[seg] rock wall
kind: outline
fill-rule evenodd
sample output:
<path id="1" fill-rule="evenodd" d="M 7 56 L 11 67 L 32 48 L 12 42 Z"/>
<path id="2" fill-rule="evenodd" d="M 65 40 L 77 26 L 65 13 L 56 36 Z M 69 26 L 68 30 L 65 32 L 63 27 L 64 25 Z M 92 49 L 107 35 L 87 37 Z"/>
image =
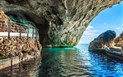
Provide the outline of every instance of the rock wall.
<path id="1" fill-rule="evenodd" d="M 14 15 L 18 13 L 18 15 L 25 17 L 36 24 L 36 26 L 39 30 L 40 37 L 40 41 L 43 45 L 44 46 L 73 46 L 77 44 L 80 38 L 91 20 L 96 16 L 103 10 L 107 8 L 112 7 L 112 5 L 114 5 L 120 2 L 122 0 L 0 0 L 0 6 L 7 14 Z M 9 13 L 10 11 L 14 13 L 12 14 Z"/>
<path id="2" fill-rule="evenodd" d="M 23 38 L 25 37 L 20 38 L 16 37 L 15 39 L 15 37 L 11 37 L 9 40 L 8 37 L 0 37 L 0 58 L 7 58 L 11 56 L 18 56 L 20 54 L 26 54 L 34 56 L 34 54 L 36 54 L 41 51 L 41 46 L 39 42 L 35 39 L 29 38 Z"/>
<path id="3" fill-rule="evenodd" d="M 13 32 L 20 32 L 21 30 L 21 33 L 26 33 L 26 30 L 21 26 L 20 26 L 14 22 L 1 10 L 0 11 L 0 32 L 10 32 L 8 31 Z"/>
<path id="4" fill-rule="evenodd" d="M 6 15 L 5 16 L 4 12 L 0 10 L 0 32 L 4 32 L 4 34 L 5 36 L 5 32 L 8 32 L 8 36 L 6 36 L 2 37 L 0 33 L 0 59 L 3 58 L 7 58 L 11 56 L 18 56 L 20 54 L 24 55 L 25 53 L 31 55 L 37 54 L 37 53 L 41 51 L 42 47 L 41 49 L 41 45 L 38 40 L 33 37 L 33 38 L 25 36 L 27 37 L 24 37 L 23 36 L 21 37 L 19 36 L 13 37 L 9 34 L 10 32 L 17 33 L 21 33 L 19 32 L 23 33 L 27 33 L 26 31 L 22 26 L 18 25 L 14 22 Z"/>
<path id="5" fill-rule="evenodd" d="M 119 36 L 114 40 L 115 44 L 115 46 L 121 47 L 123 44 L 123 32 L 119 35 L 121 36 Z"/>
<path id="6" fill-rule="evenodd" d="M 115 36 L 116 38 L 116 34 L 115 31 L 109 30 L 101 34 L 91 42 L 90 42 L 89 46 L 89 50 L 93 51 L 97 50 L 102 49 L 106 46 L 111 47 L 113 47 Z"/>

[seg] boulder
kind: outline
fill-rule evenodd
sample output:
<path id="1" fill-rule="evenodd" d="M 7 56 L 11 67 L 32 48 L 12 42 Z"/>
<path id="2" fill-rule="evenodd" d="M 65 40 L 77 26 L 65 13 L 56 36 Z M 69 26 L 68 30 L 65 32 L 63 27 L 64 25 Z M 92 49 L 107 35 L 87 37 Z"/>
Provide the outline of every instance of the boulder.
<path id="1" fill-rule="evenodd" d="M 107 31 L 101 34 L 91 42 L 90 41 L 89 50 L 96 50 L 103 49 L 105 45 L 109 47 L 111 47 L 113 45 L 113 41 L 116 36 L 116 33 L 114 31 L 110 30 Z"/>

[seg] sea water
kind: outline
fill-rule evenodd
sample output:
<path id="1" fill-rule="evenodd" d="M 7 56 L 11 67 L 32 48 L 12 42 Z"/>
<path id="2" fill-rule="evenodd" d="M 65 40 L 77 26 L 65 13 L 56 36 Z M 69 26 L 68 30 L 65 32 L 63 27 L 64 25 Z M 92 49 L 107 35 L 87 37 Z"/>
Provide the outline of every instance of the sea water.
<path id="1" fill-rule="evenodd" d="M 110 57 L 103 53 L 97 53 L 88 51 L 88 44 L 80 44 L 75 47 L 71 48 L 44 48 L 42 51 L 42 63 L 40 67 L 39 66 L 39 71 L 37 76 L 40 77 L 123 77 L 123 63 L 116 60 Z"/>

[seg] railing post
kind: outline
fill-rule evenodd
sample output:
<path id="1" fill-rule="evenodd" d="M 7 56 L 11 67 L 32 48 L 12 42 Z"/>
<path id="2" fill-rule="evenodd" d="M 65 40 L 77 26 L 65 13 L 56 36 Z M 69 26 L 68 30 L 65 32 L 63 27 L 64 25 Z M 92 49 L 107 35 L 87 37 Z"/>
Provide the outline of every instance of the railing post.
<path id="1" fill-rule="evenodd" d="M 29 36 L 29 29 L 30 27 L 28 23 L 27 29 L 28 27 L 27 32 L 27 40 Z"/>
<path id="2" fill-rule="evenodd" d="M 21 38 L 21 33 L 22 31 L 20 27 L 22 25 L 20 23 L 16 23 L 20 26 L 18 27 L 19 29 L 18 28 L 19 35 L 20 40 Z"/>
<path id="3" fill-rule="evenodd" d="M 12 62 L 13 64 L 13 59 L 11 53 L 9 54 L 11 61 L 11 65 L 10 72 L 12 76 L 13 74 L 13 67 Z"/>
<path id="4" fill-rule="evenodd" d="M 32 32 L 32 38 L 34 38 L 34 27 L 32 27 L 33 31 Z"/>
<path id="5" fill-rule="evenodd" d="M 18 56 L 19 58 L 19 73 L 21 73 L 21 52 L 20 51 Z"/>
<path id="6" fill-rule="evenodd" d="M 36 29 L 36 33 L 37 37 L 36 39 L 39 40 L 39 36 L 38 29 Z"/>
<path id="7" fill-rule="evenodd" d="M 36 39 L 38 39 L 38 32 L 36 28 Z"/>
<path id="8" fill-rule="evenodd" d="M 11 30 L 10 27 L 11 26 L 9 22 L 8 24 L 8 39 L 10 39 L 10 34 Z M 7 24 L 6 23 L 6 25 L 7 25 Z"/>
<path id="9" fill-rule="evenodd" d="M 21 40 L 21 29 L 19 29 L 19 37 Z"/>

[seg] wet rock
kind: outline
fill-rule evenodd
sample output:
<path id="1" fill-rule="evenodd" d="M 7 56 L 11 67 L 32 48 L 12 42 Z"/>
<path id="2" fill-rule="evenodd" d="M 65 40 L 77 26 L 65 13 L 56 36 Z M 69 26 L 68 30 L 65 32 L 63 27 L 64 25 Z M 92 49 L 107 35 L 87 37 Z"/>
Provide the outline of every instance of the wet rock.
<path id="1" fill-rule="evenodd" d="M 105 45 L 109 47 L 111 47 L 113 44 L 115 36 L 116 38 L 116 33 L 114 31 L 110 30 L 107 31 L 101 34 L 91 42 L 90 41 L 89 50 L 96 50 L 104 48 L 104 44 Z"/>

